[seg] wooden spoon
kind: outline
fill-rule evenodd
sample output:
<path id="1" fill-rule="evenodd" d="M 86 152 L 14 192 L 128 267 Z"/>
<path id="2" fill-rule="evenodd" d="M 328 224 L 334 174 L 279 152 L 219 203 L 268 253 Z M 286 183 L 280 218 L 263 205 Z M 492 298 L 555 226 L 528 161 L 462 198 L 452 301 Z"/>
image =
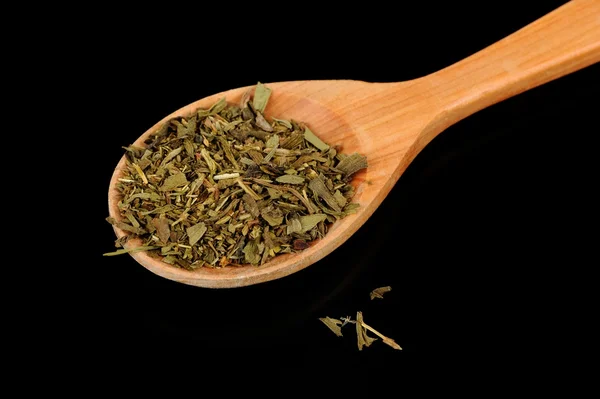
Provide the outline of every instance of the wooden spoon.
<path id="1" fill-rule="evenodd" d="M 327 143 L 341 145 L 344 153 L 358 152 L 367 156 L 369 168 L 355 175 L 353 182 L 356 188 L 355 202 L 360 204 L 359 211 L 333 224 L 326 236 L 300 253 L 279 256 L 261 266 L 248 265 L 218 268 L 201 268 L 195 271 L 189 271 L 166 264 L 141 252 L 130 254 L 140 264 L 156 274 L 169 279 L 194 286 L 220 288 L 245 286 L 276 279 L 292 274 L 316 262 L 337 248 L 363 225 L 385 198 L 409 164 L 428 142 L 449 126 L 488 106 L 600 61 L 600 0 L 573 0 L 522 29 L 458 63 L 421 78 L 397 83 L 370 83 L 346 80 L 306 81 L 266 83 L 273 90 L 266 115 L 304 121 Z M 144 133 L 134 144 L 138 146 L 165 121 L 177 116 L 188 116 L 199 108 L 207 108 L 223 96 L 230 102 L 237 102 L 248 88 L 244 87 L 216 94 L 190 104 L 168 115 Z M 109 215 L 120 220 L 118 209 L 119 195 L 115 186 L 125 167 L 125 158 L 121 158 L 113 175 L 109 191 Z M 131 240 L 126 247 L 141 245 L 140 241 Z M 124 231 L 114 228 L 118 238 L 125 235 Z"/>

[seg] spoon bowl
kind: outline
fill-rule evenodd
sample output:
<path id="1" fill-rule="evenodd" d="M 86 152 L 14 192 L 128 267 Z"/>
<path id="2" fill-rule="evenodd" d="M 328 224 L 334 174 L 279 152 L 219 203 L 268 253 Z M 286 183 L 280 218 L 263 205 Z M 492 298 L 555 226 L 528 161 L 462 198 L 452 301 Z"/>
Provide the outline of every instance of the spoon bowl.
<path id="1" fill-rule="evenodd" d="M 265 116 L 303 121 L 324 141 L 332 145 L 340 145 L 343 153 L 357 152 L 367 156 L 369 167 L 354 175 L 352 182 L 356 190 L 352 201 L 360 205 L 357 212 L 332 224 L 326 235 L 301 252 L 277 256 L 261 266 L 243 265 L 218 268 L 201 268 L 194 271 L 184 270 L 162 262 L 144 252 L 130 253 L 135 260 L 154 273 L 168 279 L 195 286 L 217 288 L 241 287 L 284 277 L 315 263 L 337 248 L 362 226 L 382 202 L 413 159 L 435 136 L 454 123 L 488 106 L 600 61 L 600 2 L 593 0 L 575 0 L 566 4 L 506 38 L 457 63 L 432 74 L 411 81 L 392 83 L 371 83 L 347 80 L 298 81 L 266 83 L 272 92 Z M 242 87 L 213 95 L 194 102 L 163 118 L 138 138 L 134 145 L 143 146 L 145 140 L 165 122 L 173 117 L 188 116 L 200 108 L 208 108 L 224 96 L 228 102 L 238 103 L 249 87 Z M 109 189 L 109 215 L 119 220 L 117 181 L 122 176 L 126 161 L 124 156 L 114 170 Z M 128 240 L 127 248 L 141 245 L 140 240 Z M 114 226 L 117 237 L 128 234 Z"/>

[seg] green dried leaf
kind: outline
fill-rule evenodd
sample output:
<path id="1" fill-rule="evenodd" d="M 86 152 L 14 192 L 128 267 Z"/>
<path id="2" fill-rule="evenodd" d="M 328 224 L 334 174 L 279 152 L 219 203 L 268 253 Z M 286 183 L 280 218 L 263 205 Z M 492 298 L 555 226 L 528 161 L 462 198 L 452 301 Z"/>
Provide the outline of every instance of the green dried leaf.
<path id="1" fill-rule="evenodd" d="M 259 248 L 257 243 L 256 240 L 250 240 L 245 246 L 243 250 L 244 255 L 246 263 L 249 263 L 255 265 L 259 263 L 261 259 L 259 252 Z"/>
<path id="2" fill-rule="evenodd" d="M 242 198 L 245 204 L 247 211 L 255 218 L 259 216 L 260 212 L 257 204 L 255 200 L 252 196 L 247 193 L 245 194 L 244 194 Z"/>
<path id="3" fill-rule="evenodd" d="M 305 182 L 305 178 L 301 176 L 291 175 L 283 175 L 276 178 L 276 181 L 280 183 L 289 184 L 302 184 Z"/>
<path id="4" fill-rule="evenodd" d="M 184 141 L 184 147 L 186 152 L 189 157 L 193 157 L 195 153 L 194 146 L 191 140 L 190 140 L 186 138 Z"/>
<path id="5" fill-rule="evenodd" d="M 347 200 L 339 190 L 336 190 L 334 194 L 334 198 L 340 207 L 340 208 L 344 209 L 342 208 L 347 204 Z"/>
<path id="6" fill-rule="evenodd" d="M 269 187 L 267 187 L 267 191 L 271 199 L 277 199 L 281 197 L 282 196 L 282 192 L 279 190 Z"/>
<path id="7" fill-rule="evenodd" d="M 230 146 L 226 138 L 222 136 L 221 136 L 217 139 L 219 139 L 221 146 L 222 147 L 226 157 L 231 163 L 235 169 L 239 169 L 239 166 L 233 154 Z"/>
<path id="8" fill-rule="evenodd" d="M 137 199 L 148 200 L 155 201 L 159 200 L 160 196 L 156 193 L 138 193 L 129 197 L 126 202 L 129 203 L 134 200 Z"/>
<path id="9" fill-rule="evenodd" d="M 194 116 L 186 120 L 183 121 L 186 123 L 178 123 L 177 126 L 177 137 L 180 138 L 191 136 L 195 133 L 197 122 L 196 116 Z"/>
<path id="10" fill-rule="evenodd" d="M 348 203 L 344 208 L 344 212 L 343 210 L 344 215 L 348 215 L 356 213 L 359 207 L 360 209 L 360 204 L 356 203 Z"/>
<path id="11" fill-rule="evenodd" d="M 367 163 L 366 156 L 357 153 L 353 153 L 340 161 L 336 167 L 336 169 L 340 170 L 346 174 L 347 177 L 353 174 L 362 169 L 367 168 L 368 164 Z"/>
<path id="12" fill-rule="evenodd" d="M 199 118 L 203 118 L 208 116 L 215 115 L 219 113 L 223 110 L 224 110 L 227 105 L 226 98 L 222 98 L 219 100 L 212 106 L 207 110 L 199 110 L 197 111 L 197 115 Z"/>
<path id="13" fill-rule="evenodd" d="M 263 130 L 267 132 L 272 132 L 273 128 L 263 116 L 260 112 L 256 112 L 255 122 L 256 126 Z"/>
<path id="14" fill-rule="evenodd" d="M 260 82 L 258 82 L 257 86 L 256 86 L 252 104 L 254 109 L 262 113 L 263 113 L 266 107 L 271 94 L 272 90 Z"/>
<path id="15" fill-rule="evenodd" d="M 154 250 L 160 247 L 154 246 L 140 246 L 138 247 L 126 248 L 122 249 L 112 252 L 104 253 L 103 256 L 112 256 L 130 253 L 134 253 L 138 252 Z"/>
<path id="16" fill-rule="evenodd" d="M 142 228 L 133 226 L 124 222 L 115 220 L 114 218 L 109 217 L 105 219 L 109 222 L 109 223 L 118 228 L 124 231 L 127 231 L 136 234 L 140 235 L 145 233 L 145 232 Z"/>
<path id="17" fill-rule="evenodd" d="M 320 177 L 315 178 L 310 181 L 308 185 L 311 190 L 320 198 L 324 200 L 333 210 L 337 212 L 341 212 L 341 209 L 337 201 L 326 186 L 321 175 Z"/>
<path id="18" fill-rule="evenodd" d="M 300 133 L 291 133 L 288 137 L 283 140 L 282 141 L 280 147 L 284 149 L 296 149 L 300 148 L 300 147 L 304 141 L 304 134 Z"/>
<path id="19" fill-rule="evenodd" d="M 287 235 L 290 235 L 294 233 L 298 233 L 302 232 L 302 224 L 298 218 L 294 218 L 290 220 L 289 221 L 287 227 Z"/>
<path id="20" fill-rule="evenodd" d="M 247 153 L 250 157 L 255 163 L 256 164 L 260 164 L 262 163 L 264 158 L 262 154 L 258 151 L 254 150 L 249 150 Z"/>
<path id="21" fill-rule="evenodd" d="M 189 238 L 189 245 L 192 246 L 194 245 L 203 237 L 207 230 L 205 223 L 201 222 L 187 228 L 186 232 Z"/>
<path id="22" fill-rule="evenodd" d="M 187 179 L 184 173 L 179 172 L 166 178 L 165 180 L 160 188 L 160 191 L 171 191 L 188 183 Z"/>
<path id="23" fill-rule="evenodd" d="M 281 201 L 276 201 L 277 205 L 284 209 L 288 210 L 295 211 L 303 212 L 307 210 L 305 206 L 293 204 Z"/>
<path id="24" fill-rule="evenodd" d="M 128 198 L 126 202 L 128 203 L 134 200 L 134 199 L 138 199 L 138 198 L 143 200 L 150 199 L 152 196 L 152 194 L 157 194 L 155 193 L 137 193 L 139 194 L 134 194 Z"/>
<path id="25" fill-rule="evenodd" d="M 133 214 L 129 213 L 128 213 L 125 215 L 130 222 L 133 227 L 137 229 L 141 228 L 139 223 Z"/>
<path id="26" fill-rule="evenodd" d="M 169 152 L 167 156 L 165 157 L 161 163 L 161 166 L 164 166 L 170 161 L 174 158 L 181 153 L 184 148 L 185 147 L 179 147 Z"/>
<path id="27" fill-rule="evenodd" d="M 169 255 L 162 258 L 162 260 L 163 262 L 168 264 L 175 265 L 176 263 L 177 258 L 173 256 Z"/>
<path id="28" fill-rule="evenodd" d="M 328 150 L 330 147 L 320 139 L 307 127 L 306 126 L 304 133 L 304 139 L 310 143 L 318 149 L 322 151 Z"/>
<path id="29" fill-rule="evenodd" d="M 377 338 L 367 336 L 367 330 L 362 326 L 363 321 L 362 312 L 358 311 L 356 316 L 356 320 L 357 344 L 360 351 L 365 346 L 369 347 Z"/>
<path id="30" fill-rule="evenodd" d="M 283 221 L 284 217 L 283 212 L 278 208 L 274 208 L 273 206 L 269 206 L 264 208 L 260 211 L 261 216 L 268 222 L 270 226 L 274 227 L 275 226 L 279 226 Z"/>
<path id="31" fill-rule="evenodd" d="M 156 234 L 161 242 L 165 243 L 169 240 L 170 234 L 170 229 L 169 220 L 163 215 L 158 216 L 153 219 L 152 223 L 156 230 Z"/>
<path id="32" fill-rule="evenodd" d="M 302 227 L 301 232 L 303 233 L 311 230 L 320 222 L 325 220 L 327 216 L 328 215 L 322 214 L 315 214 L 311 215 L 301 216 L 299 219 L 300 222 Z"/>
<path id="33" fill-rule="evenodd" d="M 334 319 L 329 317 L 325 317 L 323 318 L 319 318 L 325 325 L 339 337 L 343 336 L 341 329 L 342 321 L 337 319 Z"/>
<path id="34" fill-rule="evenodd" d="M 372 300 L 376 298 L 384 299 L 383 298 L 383 294 L 387 292 L 391 291 L 391 286 L 383 286 L 385 287 L 380 287 L 373 290 L 370 294 L 370 299 Z"/>
<path id="35" fill-rule="evenodd" d="M 280 119 L 274 118 L 272 118 L 274 121 L 278 123 L 291 130 L 293 128 L 291 123 L 287 120 Z"/>
<path id="36" fill-rule="evenodd" d="M 272 148 L 277 146 L 280 142 L 280 138 L 277 134 L 273 134 L 266 142 L 265 144 L 266 148 Z"/>
<path id="37" fill-rule="evenodd" d="M 210 108 L 209 111 L 210 115 L 214 115 L 219 113 L 223 110 L 224 110 L 227 105 L 226 98 L 223 97 Z"/>
<path id="38" fill-rule="evenodd" d="M 279 144 L 278 139 L 277 142 L 272 148 L 266 156 L 264 157 L 263 162 L 263 163 L 267 163 L 268 162 L 272 159 L 275 154 L 275 153 L 278 148 Z M 276 135 L 274 135 L 274 137 L 279 137 Z"/>
<path id="39" fill-rule="evenodd" d="M 146 215 L 166 213 L 174 209 L 175 207 L 174 205 L 170 204 L 160 207 L 156 208 L 140 213 L 145 216 L 147 216 Z"/>
<path id="40" fill-rule="evenodd" d="M 211 174 L 215 173 L 217 169 L 217 165 L 215 161 L 212 158 L 210 154 L 206 149 L 202 149 L 201 151 L 201 155 L 205 161 L 209 169 Z"/>

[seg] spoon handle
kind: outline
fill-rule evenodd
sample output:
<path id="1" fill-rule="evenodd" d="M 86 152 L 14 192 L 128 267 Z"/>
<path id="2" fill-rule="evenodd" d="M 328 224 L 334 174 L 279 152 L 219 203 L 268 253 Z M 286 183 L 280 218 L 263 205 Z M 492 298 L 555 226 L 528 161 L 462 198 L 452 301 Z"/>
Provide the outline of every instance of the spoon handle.
<path id="1" fill-rule="evenodd" d="M 520 93 L 596 63 L 600 61 L 600 0 L 572 0 L 516 32 L 471 56 L 424 78 L 431 85 L 430 93 L 436 100 L 442 111 L 435 120 L 435 128 L 429 131 L 433 134 L 482 109 Z"/>

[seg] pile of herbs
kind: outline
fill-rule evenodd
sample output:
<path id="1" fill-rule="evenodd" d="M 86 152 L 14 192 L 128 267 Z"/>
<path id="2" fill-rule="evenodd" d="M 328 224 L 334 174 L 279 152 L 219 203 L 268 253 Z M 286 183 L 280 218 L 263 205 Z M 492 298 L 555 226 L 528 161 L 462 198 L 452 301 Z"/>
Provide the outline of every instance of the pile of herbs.
<path id="1" fill-rule="evenodd" d="M 126 148 L 126 168 L 116 187 L 122 197 L 118 203 L 120 219 L 108 217 L 107 221 L 128 234 L 115 242 L 121 248 L 130 238 L 140 238 L 142 246 L 124 248 L 104 255 L 112 255 L 143 250 L 169 264 L 190 270 L 205 266 L 212 267 L 241 264 L 261 265 L 279 254 L 303 251 L 313 241 L 323 237 L 332 223 L 356 211 L 358 204 L 350 202 L 355 192 L 350 180 L 354 173 L 367 167 L 366 157 L 356 153 L 344 154 L 321 140 L 302 122 L 265 117 L 264 113 L 272 90 L 260 83 L 246 92 L 239 104 L 229 104 L 224 97 L 208 109 L 199 109 L 190 116 L 171 118 L 146 140 L 144 147 L 130 146 Z"/>

